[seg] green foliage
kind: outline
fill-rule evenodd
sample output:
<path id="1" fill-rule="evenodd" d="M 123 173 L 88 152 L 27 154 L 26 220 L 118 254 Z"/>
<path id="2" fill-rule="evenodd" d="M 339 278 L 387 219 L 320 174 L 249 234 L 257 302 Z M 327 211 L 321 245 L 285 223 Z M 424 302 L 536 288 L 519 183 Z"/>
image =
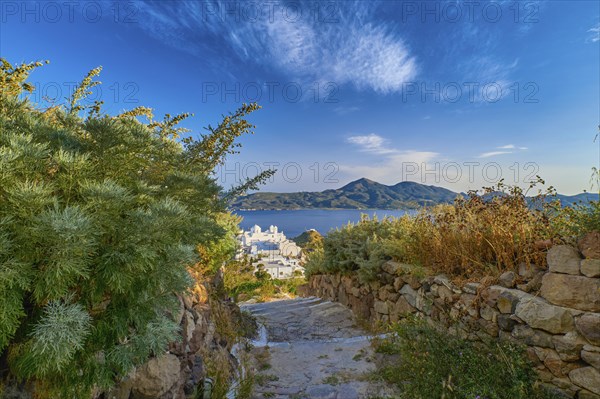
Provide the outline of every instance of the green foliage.
<path id="1" fill-rule="evenodd" d="M 536 386 L 536 374 L 521 348 L 511 343 L 493 341 L 477 343 L 451 336 L 432 327 L 424 319 L 408 318 L 393 327 L 392 334 L 376 343 L 377 352 L 392 355 L 399 355 L 399 361 L 388 362 L 377 373 L 386 380 L 401 389 L 403 397 L 418 399 L 440 398 L 451 399 L 476 398 L 499 399 L 539 399 L 551 397 Z"/>
<path id="2" fill-rule="evenodd" d="M 586 233 L 592 231 L 600 231 L 600 201 L 592 201 L 588 203 L 579 203 L 567 208 L 557 210 L 555 217 L 552 220 L 552 226 L 559 235 L 572 242 Z"/>
<path id="3" fill-rule="evenodd" d="M 94 85 L 101 68 L 93 69 L 75 90 L 67 105 L 40 109 L 26 97 L 33 87 L 26 82 L 29 72 L 42 63 L 23 64 L 15 67 L 2 58 L 0 69 L 0 346 L 12 374 L 20 378 L 36 381 L 36 397 L 87 398 L 93 387 L 104 388 L 152 355 L 161 353 L 176 336 L 178 326 L 169 317 L 178 306 L 176 295 L 189 288 L 199 273 L 216 270 L 234 251 L 237 220 L 226 212 L 225 196 L 212 174 L 212 168 L 236 147 L 235 138 L 251 132 L 252 126 L 243 118 L 259 106 L 245 105 L 199 139 L 176 140 L 184 130 L 176 125 L 189 115 L 168 116 L 161 122 L 153 122 L 151 109 L 141 107 L 114 117 L 102 113 L 100 102 L 86 108 L 80 104 Z M 263 173 L 250 181 L 254 185 L 269 176 Z M 143 115 L 149 120 L 144 123 L 137 118 Z"/>
<path id="4" fill-rule="evenodd" d="M 260 301 L 263 301 L 280 296 L 295 295 L 297 287 L 307 282 L 304 277 L 298 276 L 288 279 L 272 279 L 269 273 L 261 269 L 259 264 L 258 271 L 255 272 L 250 258 L 227 262 L 225 266 L 224 279 L 225 288 L 228 294 L 236 301 L 249 299 L 253 297 Z"/>
<path id="5" fill-rule="evenodd" d="M 332 231 L 323 239 L 323 246 L 308 254 L 308 261 L 305 267 L 307 275 L 322 273 L 346 273 L 357 272 L 363 281 L 376 279 L 382 264 L 387 260 L 398 258 L 401 248 L 398 244 L 408 235 L 407 227 L 413 224 L 413 218 L 406 216 L 397 219 L 391 218 L 385 218 L 381 220 L 375 218 L 371 219 L 366 215 L 362 215 L 361 219 L 357 224 L 350 223 L 338 229 Z"/>
<path id="6" fill-rule="evenodd" d="M 292 239 L 296 244 L 302 248 L 304 253 L 309 253 L 318 250 L 322 249 L 323 245 L 323 237 L 320 233 L 315 230 L 310 229 L 302 233 L 298 236 Z"/>

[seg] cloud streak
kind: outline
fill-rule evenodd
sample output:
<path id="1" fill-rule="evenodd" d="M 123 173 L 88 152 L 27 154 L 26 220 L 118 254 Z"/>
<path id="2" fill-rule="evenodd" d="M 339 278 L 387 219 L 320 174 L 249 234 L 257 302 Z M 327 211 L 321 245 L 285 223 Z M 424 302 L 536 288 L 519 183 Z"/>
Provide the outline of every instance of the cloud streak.
<path id="1" fill-rule="evenodd" d="M 235 59 L 227 60 L 228 64 L 252 63 L 268 71 L 282 73 L 291 79 L 307 82 L 334 82 L 339 85 L 348 84 L 359 90 L 370 90 L 383 94 L 401 91 L 403 84 L 417 76 L 418 67 L 416 59 L 393 26 L 386 23 L 373 24 L 365 22 L 372 18 L 373 9 L 363 2 L 347 3 L 337 7 L 334 21 L 330 23 L 315 18 L 315 12 L 309 12 L 307 3 L 296 3 L 301 11 L 300 18 L 292 18 L 276 6 L 270 14 L 261 13 L 262 17 L 254 19 L 245 18 L 242 10 L 235 11 L 243 17 L 215 11 L 225 10 L 232 2 L 218 1 L 211 3 L 211 12 L 207 12 L 205 2 L 179 1 L 177 9 L 165 6 L 163 2 L 145 1 L 140 9 L 145 13 L 145 22 L 142 26 L 149 33 L 168 44 L 199 56 L 205 56 L 208 52 L 220 55 L 230 49 Z M 206 43 L 223 44 L 228 48 L 212 48 Z M 194 43 L 184 48 L 181 43 Z M 266 5 L 257 2 L 257 7 Z"/>
<path id="2" fill-rule="evenodd" d="M 596 42 L 600 41 L 600 23 L 594 27 L 590 28 L 587 32 L 591 34 L 589 36 L 587 39 L 588 42 L 596 43 Z"/>
<path id="3" fill-rule="evenodd" d="M 497 156 L 499 155 L 510 154 L 514 153 L 516 151 L 524 151 L 528 149 L 527 147 L 516 146 L 513 144 L 509 144 L 501 146 L 495 148 L 498 149 L 495 151 L 484 152 L 477 156 L 477 158 L 487 158 Z M 508 150 L 513 150 L 511 151 L 506 151 Z"/>

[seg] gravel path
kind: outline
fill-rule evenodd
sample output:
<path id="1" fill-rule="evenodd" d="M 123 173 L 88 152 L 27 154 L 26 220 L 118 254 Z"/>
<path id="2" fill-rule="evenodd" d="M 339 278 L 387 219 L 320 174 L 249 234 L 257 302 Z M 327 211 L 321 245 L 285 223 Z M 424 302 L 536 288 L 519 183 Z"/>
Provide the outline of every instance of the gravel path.
<path id="1" fill-rule="evenodd" d="M 372 349 L 366 332 L 357 326 L 351 312 L 341 304 L 334 303 L 314 297 L 247 305 L 241 305 L 242 309 L 251 312 L 264 327 L 261 328 L 261 339 L 254 343 L 253 355 L 258 372 L 254 390 L 254 398 L 297 399 L 309 398 L 328 399 L 389 398 L 395 397 L 392 390 L 378 382 L 371 382 L 368 377 L 375 368 Z"/>

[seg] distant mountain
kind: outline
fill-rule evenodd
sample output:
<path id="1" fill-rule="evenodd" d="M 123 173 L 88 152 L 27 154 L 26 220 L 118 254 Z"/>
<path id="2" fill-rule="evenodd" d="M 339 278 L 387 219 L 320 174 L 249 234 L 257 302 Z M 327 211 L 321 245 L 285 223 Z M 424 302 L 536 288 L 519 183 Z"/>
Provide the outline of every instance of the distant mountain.
<path id="1" fill-rule="evenodd" d="M 578 203 L 588 203 L 592 201 L 598 201 L 600 197 L 599 193 L 580 193 L 580 194 L 569 196 L 559 194 L 555 197 L 560 200 L 563 206 L 572 206 Z"/>
<path id="2" fill-rule="evenodd" d="M 331 189 L 320 192 L 303 192 L 287 193 L 259 192 L 239 197 L 230 205 L 234 209 L 243 209 L 264 210 L 283 209 L 287 210 L 302 209 L 414 209 L 424 205 L 430 206 L 445 203 L 451 203 L 460 194 L 444 188 L 412 182 L 403 182 L 390 186 L 379 183 L 365 178 L 361 178 L 338 189 Z M 598 194 L 582 193 L 572 196 L 556 195 L 564 206 L 571 206 L 579 202 L 598 201 Z"/>
<path id="3" fill-rule="evenodd" d="M 314 208 L 337 209 L 413 209 L 425 205 L 434 205 L 442 203 L 451 203 L 458 194 L 444 188 L 411 182 L 402 182 L 392 186 L 385 185 L 368 179 L 364 178 L 352 182 L 338 189 L 333 189 L 317 192 L 276 193 L 270 192 L 259 192 L 240 197 L 231 205 L 235 209 L 258 209 L 262 210 L 275 209 L 301 209 Z"/>

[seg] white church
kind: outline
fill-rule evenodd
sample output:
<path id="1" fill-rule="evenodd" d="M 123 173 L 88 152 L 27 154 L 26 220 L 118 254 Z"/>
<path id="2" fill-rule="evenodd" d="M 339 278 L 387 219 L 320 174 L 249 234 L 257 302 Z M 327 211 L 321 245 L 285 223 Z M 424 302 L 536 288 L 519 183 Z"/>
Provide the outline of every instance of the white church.
<path id="1" fill-rule="evenodd" d="M 279 232 L 277 226 L 271 225 L 267 231 L 263 232 L 260 226 L 255 225 L 248 231 L 243 231 L 241 238 L 242 247 L 248 249 L 248 253 L 253 256 L 258 256 L 259 254 L 274 255 L 278 255 L 292 257 L 299 257 L 301 253 L 301 248 L 296 245 L 293 241 L 287 239 L 283 232 Z"/>
<path id="2" fill-rule="evenodd" d="M 288 240 L 283 232 L 279 232 L 277 226 L 271 225 L 268 230 L 263 232 L 259 225 L 255 225 L 249 230 L 240 232 L 241 251 L 238 255 L 238 259 L 246 254 L 258 259 L 252 263 L 258 271 L 258 264 L 275 279 L 285 279 L 293 277 L 298 274 L 303 275 L 305 270 L 300 264 L 301 249 L 295 242 Z"/>

